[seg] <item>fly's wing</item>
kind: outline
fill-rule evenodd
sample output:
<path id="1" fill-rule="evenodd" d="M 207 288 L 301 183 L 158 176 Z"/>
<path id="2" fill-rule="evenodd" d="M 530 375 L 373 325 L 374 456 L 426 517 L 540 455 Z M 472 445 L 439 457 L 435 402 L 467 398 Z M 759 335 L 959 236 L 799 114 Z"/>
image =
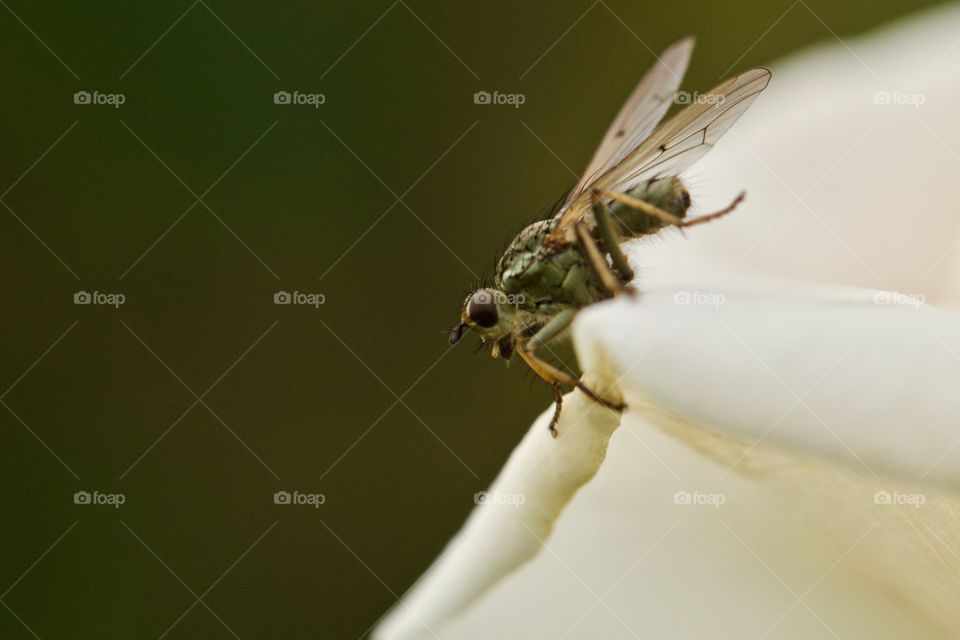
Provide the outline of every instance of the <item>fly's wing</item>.
<path id="1" fill-rule="evenodd" d="M 558 215 L 559 221 L 547 241 L 558 242 L 568 237 L 573 225 L 582 219 L 591 206 L 595 191 L 601 195 L 607 191 L 626 192 L 645 181 L 657 177 L 677 175 L 697 161 L 711 149 L 717 141 L 747 109 L 756 97 L 768 84 L 772 73 L 766 68 L 758 67 L 746 71 L 723 82 L 661 126 L 624 157 L 622 161 L 608 170 L 578 193 Z"/>
<path id="2" fill-rule="evenodd" d="M 700 97 L 701 101 L 688 107 L 662 126 L 618 164 L 589 186 L 593 189 L 626 191 L 650 178 L 678 174 L 690 166 L 709 151 L 747 109 L 768 84 L 771 74 L 767 68 L 753 68 L 727 80 Z"/>
<path id="3" fill-rule="evenodd" d="M 634 90 L 613 121 L 578 183 L 569 194 L 567 201 L 572 200 L 591 180 L 605 173 L 620 162 L 650 134 L 663 117 L 671 104 L 686 70 L 694 44 L 693 38 L 689 37 L 674 44 L 661 54 L 657 62 L 646 74 Z"/>

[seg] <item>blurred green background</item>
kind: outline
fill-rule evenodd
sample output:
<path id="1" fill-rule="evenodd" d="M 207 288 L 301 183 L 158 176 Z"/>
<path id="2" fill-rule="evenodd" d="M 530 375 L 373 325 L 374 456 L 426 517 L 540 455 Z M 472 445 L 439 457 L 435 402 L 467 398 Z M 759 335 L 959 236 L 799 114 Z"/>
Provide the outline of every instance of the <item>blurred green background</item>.
<path id="1" fill-rule="evenodd" d="M 824 0 L 482 2 L 265 2 L 67 3 L 3 0 L 0 19 L 3 84 L 0 174 L 4 306 L 1 427 L 3 458 L 0 638 L 360 638 L 440 552 L 551 394 L 523 371 L 471 353 L 472 337 L 451 352 L 442 331 L 456 322 L 462 298 L 522 224 L 549 209 L 585 164 L 620 103 L 663 48 L 686 34 L 699 42 L 684 88 L 706 90 L 729 68 L 763 64 L 810 43 L 858 34 L 924 4 L 888 0 L 835 3 Z M 524 94 L 522 107 L 473 104 L 479 90 Z M 324 294 L 323 306 L 274 305 L 276 291 Z M 122 307 L 73 304 L 77 291 L 124 294 Z M 274 504 L 276 491 L 324 494 L 323 506 Z M 124 494 L 123 506 L 74 504 L 77 491 Z M 322 106 L 273 103 L 276 91 L 325 95 Z M 77 91 L 124 95 L 122 106 L 73 103 Z"/>

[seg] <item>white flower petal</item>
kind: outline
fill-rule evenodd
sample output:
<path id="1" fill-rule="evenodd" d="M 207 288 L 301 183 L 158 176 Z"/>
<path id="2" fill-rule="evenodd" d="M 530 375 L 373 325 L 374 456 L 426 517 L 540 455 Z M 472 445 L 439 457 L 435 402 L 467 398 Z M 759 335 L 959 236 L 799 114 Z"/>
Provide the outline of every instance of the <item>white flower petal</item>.
<path id="1" fill-rule="evenodd" d="M 671 410 L 683 418 L 750 441 L 760 438 L 802 452 L 831 456 L 869 472 L 940 482 L 960 489 L 960 315 L 880 292 L 876 304 L 845 304 L 708 291 L 677 290 L 642 294 L 637 301 L 622 299 L 583 311 L 574 328 L 580 363 L 589 372 L 613 368 L 629 404 L 638 409 L 645 404 Z"/>
<path id="2" fill-rule="evenodd" d="M 739 472 L 728 472 L 728 464 L 712 464 L 686 442 L 653 428 L 629 411 L 612 440 L 609 455 L 595 479 L 574 498 L 543 553 L 512 575 L 442 633 L 443 638 L 471 639 L 494 638 L 767 638 L 806 640 L 810 638 L 890 639 L 954 637 L 960 625 L 960 599 L 957 586 L 958 540 L 957 502 L 926 490 L 922 506 L 874 504 L 875 485 L 859 476 L 759 446 L 747 452 L 744 445 L 718 434 L 701 433 L 705 443 L 735 459 L 745 453 Z M 723 505 L 674 503 L 675 492 L 724 496 Z M 911 497 L 915 490 L 887 485 L 887 489 Z"/>
<path id="3" fill-rule="evenodd" d="M 432 637 L 440 632 L 445 622 L 479 597 L 497 581 L 540 551 L 544 540 L 550 537 L 554 523 L 573 495 L 593 477 L 605 457 L 609 438 L 620 422 L 620 415 L 578 393 L 566 395 L 557 429 L 560 437 L 553 439 L 547 429 L 554 410 L 550 409 L 539 418 L 513 453 L 495 482 L 483 496 L 474 496 L 479 503 L 461 531 L 426 574 L 377 628 L 375 638 L 395 640 L 403 638 Z M 597 391 L 606 389 L 605 380 L 595 377 L 585 380 Z M 606 394 L 612 402 L 619 402 L 619 395 L 615 392 Z"/>

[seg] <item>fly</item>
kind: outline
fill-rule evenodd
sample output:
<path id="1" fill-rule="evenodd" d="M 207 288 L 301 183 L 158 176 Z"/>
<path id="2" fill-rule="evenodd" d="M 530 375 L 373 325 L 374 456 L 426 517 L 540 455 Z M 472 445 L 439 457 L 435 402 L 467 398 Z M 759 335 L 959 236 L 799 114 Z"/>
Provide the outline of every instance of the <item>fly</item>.
<path id="1" fill-rule="evenodd" d="M 562 404 L 562 385 L 578 388 L 601 405 L 620 411 L 626 406 L 610 404 L 575 377 L 539 357 L 537 352 L 564 333 L 580 309 L 614 296 L 632 293 L 633 272 L 620 244 L 671 227 L 686 228 L 730 214 L 745 197 L 743 191 L 724 209 L 693 219 L 686 218 L 691 196 L 678 175 L 706 154 L 766 87 L 772 74 L 768 68 L 754 67 L 724 81 L 657 127 L 676 95 L 693 49 L 693 38 L 686 38 L 668 48 L 637 86 L 612 123 L 577 185 L 568 193 L 556 216 L 529 225 L 514 238 L 497 264 L 494 286 L 473 291 L 463 302 L 460 322 L 450 331 L 450 343 L 455 345 L 467 328 L 477 333 L 485 343 L 492 343 L 492 356 L 510 360 L 514 352 L 554 390 L 555 408 L 549 431 L 555 437 Z"/>

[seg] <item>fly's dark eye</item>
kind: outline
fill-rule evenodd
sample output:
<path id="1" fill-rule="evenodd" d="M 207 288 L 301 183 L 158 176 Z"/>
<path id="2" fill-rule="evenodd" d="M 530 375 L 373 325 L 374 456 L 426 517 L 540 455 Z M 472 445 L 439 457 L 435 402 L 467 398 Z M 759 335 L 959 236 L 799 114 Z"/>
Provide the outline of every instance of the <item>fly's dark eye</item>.
<path id="1" fill-rule="evenodd" d="M 690 195 L 688 191 L 684 189 L 681 196 L 684 210 L 688 209 L 691 203 L 691 199 Z"/>
<path id="2" fill-rule="evenodd" d="M 498 321 L 498 313 L 494 295 L 490 290 L 482 289 L 475 292 L 471 297 L 467 307 L 467 314 L 471 321 L 483 328 L 489 328 L 495 326 Z"/>

